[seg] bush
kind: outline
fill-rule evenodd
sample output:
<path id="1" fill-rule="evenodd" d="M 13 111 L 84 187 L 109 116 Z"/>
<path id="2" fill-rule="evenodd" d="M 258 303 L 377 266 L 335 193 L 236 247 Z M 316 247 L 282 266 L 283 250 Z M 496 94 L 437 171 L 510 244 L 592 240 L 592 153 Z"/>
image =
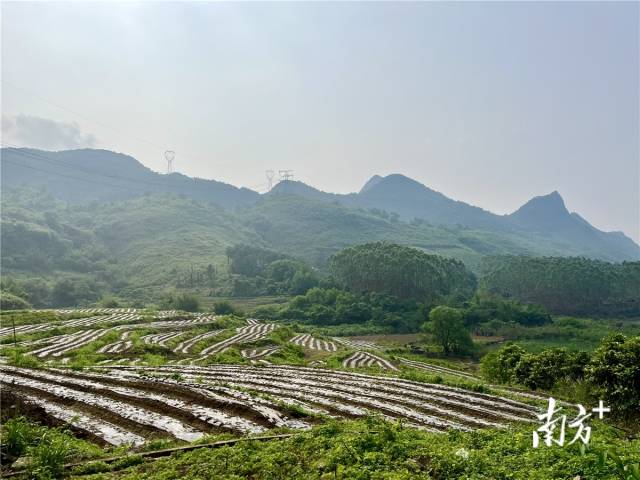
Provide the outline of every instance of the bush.
<path id="1" fill-rule="evenodd" d="M 11 293 L 4 291 L 0 290 L 0 310 L 20 310 L 31 309 L 32 307 L 25 299 Z"/>
<path id="2" fill-rule="evenodd" d="M 235 313 L 235 309 L 231 303 L 227 301 L 221 301 L 213 303 L 213 312 L 218 315 L 226 315 Z"/>
<path id="3" fill-rule="evenodd" d="M 520 360 L 526 352 L 522 347 L 514 344 L 508 344 L 497 351 L 487 354 L 481 361 L 481 371 L 484 377 L 491 381 L 502 383 L 508 383 L 513 380 L 514 371 Z"/>
<path id="4" fill-rule="evenodd" d="M 632 337 L 627 337 L 621 334 L 616 334 L 605 339 L 593 354 L 590 362 L 586 369 L 586 378 L 593 386 L 612 407 L 612 413 L 624 416 L 632 414 L 640 415 L 640 336 Z"/>
<path id="5" fill-rule="evenodd" d="M 66 437 L 55 431 L 47 431 L 36 446 L 29 448 L 28 453 L 32 458 L 32 462 L 29 469 L 32 477 L 39 480 L 60 479 L 63 475 L 63 467 L 67 459 L 73 452 L 72 446 Z"/>
<path id="6" fill-rule="evenodd" d="M 2 443 L 6 448 L 8 453 L 14 457 L 18 457 L 24 454 L 29 446 L 33 444 L 39 433 L 39 429 L 32 424 L 24 417 L 20 416 L 8 420 L 2 427 L 2 436 L 1 434 Z"/>

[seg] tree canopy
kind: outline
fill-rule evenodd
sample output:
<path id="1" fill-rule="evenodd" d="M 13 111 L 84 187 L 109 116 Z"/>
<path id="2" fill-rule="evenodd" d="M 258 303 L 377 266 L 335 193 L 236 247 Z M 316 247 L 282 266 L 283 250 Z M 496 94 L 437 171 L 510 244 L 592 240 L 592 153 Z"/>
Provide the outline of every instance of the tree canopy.
<path id="1" fill-rule="evenodd" d="M 542 305 L 553 313 L 575 315 L 640 316 L 640 262 L 607 263 L 603 261 L 578 257 L 549 257 L 502 256 L 486 258 L 483 264 L 479 287 L 483 290 L 523 301 Z"/>
<path id="2" fill-rule="evenodd" d="M 402 299 L 412 299 L 430 304 L 449 298 L 464 299 L 469 297 L 475 289 L 475 277 L 460 261 L 435 255 L 431 255 L 417 249 L 385 242 L 375 242 L 346 248 L 332 257 L 329 264 L 330 272 L 339 283 L 355 293 L 374 292 L 392 295 Z"/>
<path id="3" fill-rule="evenodd" d="M 442 347 L 445 355 L 453 354 L 465 354 L 470 352 L 473 347 L 473 343 L 470 334 L 465 328 L 463 320 L 463 314 L 460 309 L 444 306 L 440 306 L 431 310 L 429 314 L 429 319 L 430 323 L 429 328 L 435 339 Z"/>

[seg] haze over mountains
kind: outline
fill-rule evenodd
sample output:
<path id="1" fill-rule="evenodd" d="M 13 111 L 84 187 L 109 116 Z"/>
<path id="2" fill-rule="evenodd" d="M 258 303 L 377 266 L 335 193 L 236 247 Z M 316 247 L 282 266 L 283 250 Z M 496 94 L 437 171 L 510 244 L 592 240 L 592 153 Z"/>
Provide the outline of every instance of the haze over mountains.
<path id="1" fill-rule="evenodd" d="M 89 149 L 52 152 L 29 149 L 2 149 L 2 168 L 1 185 L 4 193 L 19 187 L 30 187 L 49 192 L 56 198 L 75 204 L 127 201 L 144 194 L 176 194 L 200 201 L 212 202 L 228 210 L 228 215 L 251 229 L 272 248 L 291 251 L 318 263 L 338 248 L 361 241 L 384 239 L 412 245 L 437 253 L 458 257 L 467 261 L 481 255 L 511 253 L 541 255 L 580 255 L 614 261 L 640 259 L 640 247 L 620 232 L 604 232 L 595 228 L 578 214 L 569 212 L 558 192 L 534 198 L 510 215 L 497 215 L 469 204 L 451 199 L 403 175 L 373 176 L 358 193 L 336 194 L 323 192 L 301 182 L 282 181 L 266 194 L 212 180 L 195 179 L 176 173 L 166 175 L 153 172 L 132 157 L 104 150 Z M 342 223 L 346 215 L 352 221 Z"/>

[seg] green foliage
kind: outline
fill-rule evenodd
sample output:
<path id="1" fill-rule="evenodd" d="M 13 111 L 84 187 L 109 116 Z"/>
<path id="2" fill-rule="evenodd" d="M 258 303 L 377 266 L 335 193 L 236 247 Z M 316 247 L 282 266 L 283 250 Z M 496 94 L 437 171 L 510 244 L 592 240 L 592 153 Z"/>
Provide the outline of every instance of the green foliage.
<path id="1" fill-rule="evenodd" d="M 298 261 L 276 252 L 258 247 L 246 245 L 237 245 L 227 248 L 226 252 L 230 263 L 230 271 L 237 275 L 233 278 L 232 291 L 234 295 L 243 297 L 260 295 L 289 294 L 303 294 L 308 290 L 318 284 L 318 278 L 304 262 Z"/>
<path id="2" fill-rule="evenodd" d="M 481 371 L 488 380 L 504 383 L 517 383 L 532 389 L 540 389 L 551 390 L 556 388 L 571 393 L 569 385 L 573 385 L 573 393 L 579 390 L 593 399 L 604 399 L 612 408 L 612 414 L 622 418 L 638 417 L 640 413 L 640 336 L 630 337 L 620 334 L 616 334 L 603 339 L 599 347 L 591 354 L 584 352 L 571 352 L 563 348 L 549 349 L 536 354 L 527 352 L 517 345 L 508 345 L 495 352 L 488 353 L 481 361 Z"/>
<path id="3" fill-rule="evenodd" d="M 33 307 L 25 299 L 13 294 L 6 291 L 0 290 L 0 310 L 20 310 L 29 309 Z"/>
<path id="4" fill-rule="evenodd" d="M 585 352 L 569 352 L 563 348 L 546 350 L 537 354 L 523 354 L 515 368 L 514 375 L 514 379 L 518 383 L 534 390 L 538 389 L 551 390 L 560 380 L 571 381 L 577 381 L 582 379 L 584 375 L 584 369 L 589 360 L 589 355 Z"/>
<path id="5" fill-rule="evenodd" d="M 0 431 L 2 444 L 8 454 L 15 458 L 25 455 L 31 458 L 28 464 L 29 477 L 38 480 L 50 480 L 63 478 L 63 466 L 67 461 L 85 458 L 95 458 L 105 453 L 97 446 L 78 439 L 66 431 L 60 428 L 48 428 L 28 421 L 25 417 L 19 416 L 7 420 L 2 426 Z"/>
<path id="6" fill-rule="evenodd" d="M 633 414 L 640 417 L 640 336 L 632 337 L 617 334 L 604 339 L 601 345 L 593 353 L 589 364 L 586 370 L 586 378 L 593 386 L 598 395 L 602 395 L 613 408 L 613 413 L 622 416 Z"/>
<path id="7" fill-rule="evenodd" d="M 640 316 L 640 262 L 607 263 L 603 261 L 577 257 L 546 257 L 505 256 L 488 258 L 483 263 L 480 289 L 507 297 L 512 297 L 524 302 L 542 305 L 553 313 L 577 315 Z"/>
<path id="8" fill-rule="evenodd" d="M 23 368 L 39 368 L 42 366 L 42 362 L 36 357 L 32 355 L 27 355 L 19 351 L 13 352 L 7 350 L 7 363 L 13 366 Z"/>
<path id="9" fill-rule="evenodd" d="M 112 296 L 104 296 L 100 301 L 100 305 L 105 308 L 119 308 L 122 306 L 119 300 L 116 298 Z"/>
<path id="10" fill-rule="evenodd" d="M 373 292 L 387 294 L 403 299 L 411 299 L 432 304 L 443 299 L 451 298 L 462 299 L 468 298 L 475 290 L 475 278 L 460 261 L 428 254 L 420 250 L 385 242 L 376 242 L 347 248 L 336 254 L 329 260 L 330 270 L 337 281 L 356 293 Z"/>
<path id="11" fill-rule="evenodd" d="M 263 309 L 256 313 L 267 318 L 297 321 L 318 326 L 326 326 L 346 324 L 369 325 L 365 330 L 378 329 L 380 333 L 385 332 L 408 332 L 417 331 L 425 318 L 424 305 L 411 300 L 401 300 L 390 295 L 373 293 L 359 295 L 333 288 L 312 288 L 304 295 L 296 296 L 285 306 L 278 308 Z"/>
<path id="12" fill-rule="evenodd" d="M 235 309 L 231 303 L 227 301 L 218 301 L 213 304 L 213 310 L 215 314 L 220 315 L 226 315 L 235 313 Z"/>
<path id="13" fill-rule="evenodd" d="M 177 292 L 165 292 L 160 302 L 160 307 L 164 309 L 172 309 L 190 312 L 196 312 L 200 310 L 200 301 L 197 295 L 186 292 L 175 293 Z"/>
<path id="14" fill-rule="evenodd" d="M 561 381 L 574 382 L 583 380 L 585 368 L 590 360 L 589 354 L 585 352 L 571 352 L 564 348 L 548 349 L 536 354 L 527 352 L 521 347 L 510 343 L 497 351 L 486 355 L 481 361 L 481 370 L 486 379 L 502 383 L 517 383 L 534 390 L 538 389 L 551 390 Z"/>
<path id="15" fill-rule="evenodd" d="M 40 429 L 30 422 L 24 417 L 20 416 L 8 420 L 2 427 L 0 432 L 1 436 L 2 444 L 10 455 L 14 457 L 18 457 L 24 454 L 29 446 L 34 443 L 40 432 Z"/>
<path id="16" fill-rule="evenodd" d="M 552 322 L 551 316 L 541 307 L 531 304 L 524 304 L 515 300 L 505 299 L 497 295 L 493 295 L 485 293 L 476 293 L 469 302 L 465 304 L 464 321 L 467 326 L 476 326 L 480 324 L 492 321 L 496 321 L 504 323 L 513 323 L 528 326 L 538 326 L 547 324 Z"/>
<path id="17" fill-rule="evenodd" d="M 491 381 L 502 383 L 508 383 L 514 379 L 513 376 L 517 365 L 526 352 L 522 347 L 514 344 L 508 344 L 497 351 L 491 352 L 484 356 L 481 361 L 481 371 L 484 377 Z"/>
<path id="18" fill-rule="evenodd" d="M 211 478 L 264 480 L 277 478 L 315 480 L 327 479 L 358 480 L 372 479 L 415 480 L 484 479 L 503 480 L 516 479 L 539 480 L 581 478 L 608 480 L 621 479 L 612 456 L 600 463 L 599 451 L 617 451 L 616 459 L 630 471 L 637 458 L 640 440 L 623 441 L 612 431 L 600 425 L 594 430 L 591 449 L 581 449 L 577 446 L 533 449 L 531 445 L 531 425 L 500 429 L 489 429 L 467 432 L 434 433 L 405 427 L 400 423 L 391 423 L 373 416 L 363 420 L 344 422 L 330 421 L 307 432 L 300 433 L 289 439 L 268 442 L 248 441 L 229 447 L 214 449 L 201 449 L 129 468 L 117 477 L 123 480 L 156 480 L 174 478 L 197 479 Z M 96 480 L 113 477 L 96 475 Z"/>
<path id="19" fill-rule="evenodd" d="M 96 301 L 100 296 L 101 287 L 94 281 L 81 278 L 63 278 L 54 284 L 51 293 L 51 305 L 55 307 L 64 307 L 88 305 Z"/>
<path id="20" fill-rule="evenodd" d="M 473 348 L 473 343 L 470 334 L 465 328 L 463 320 L 463 312 L 459 309 L 444 306 L 440 306 L 431 310 L 429 314 L 430 330 L 438 344 L 442 346 L 445 355 L 454 354 L 466 354 L 471 352 Z"/>
<path id="21" fill-rule="evenodd" d="M 29 449 L 29 455 L 33 458 L 29 468 L 31 477 L 38 480 L 52 480 L 61 478 L 63 475 L 63 467 L 67 460 L 73 453 L 72 446 L 69 439 L 55 431 L 51 430 L 44 433 L 37 444 Z"/>

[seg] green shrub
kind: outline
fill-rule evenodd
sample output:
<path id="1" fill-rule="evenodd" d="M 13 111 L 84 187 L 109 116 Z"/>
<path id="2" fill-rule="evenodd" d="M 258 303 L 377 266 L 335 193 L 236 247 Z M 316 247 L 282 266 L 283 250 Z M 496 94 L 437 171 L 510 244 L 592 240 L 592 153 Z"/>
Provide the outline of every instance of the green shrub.
<path id="1" fill-rule="evenodd" d="M 627 337 L 621 334 L 617 334 L 604 339 L 600 346 L 596 349 L 586 370 L 586 377 L 593 387 L 612 407 L 612 413 L 621 416 L 634 414 L 640 417 L 640 336 L 632 337 Z"/>
<path id="2" fill-rule="evenodd" d="M 38 427 L 32 424 L 24 417 L 22 416 L 10 419 L 2 426 L 1 435 L 2 444 L 6 447 L 8 453 L 14 457 L 18 457 L 24 454 L 29 446 L 33 444 L 38 436 L 40 431 Z"/>
<path id="3" fill-rule="evenodd" d="M 27 300 L 11 293 L 1 290 L 0 291 L 0 309 L 5 310 L 20 310 L 31 309 L 32 307 Z"/>
<path id="4" fill-rule="evenodd" d="M 227 301 L 218 301 L 213 304 L 213 310 L 215 314 L 220 315 L 226 315 L 235 313 L 235 309 L 231 303 Z"/>
<path id="5" fill-rule="evenodd" d="M 39 480 L 60 479 L 63 475 L 63 466 L 73 452 L 73 448 L 71 443 L 67 437 L 59 434 L 55 431 L 46 431 L 37 445 L 29 448 L 28 453 L 32 458 L 29 470 L 32 477 Z"/>

